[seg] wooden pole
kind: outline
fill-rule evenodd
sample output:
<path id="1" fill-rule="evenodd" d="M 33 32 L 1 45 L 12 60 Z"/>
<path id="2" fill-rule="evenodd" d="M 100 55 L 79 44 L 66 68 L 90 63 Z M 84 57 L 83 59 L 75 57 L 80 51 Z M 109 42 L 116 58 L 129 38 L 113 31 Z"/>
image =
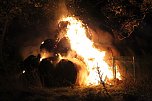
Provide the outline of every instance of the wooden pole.
<path id="1" fill-rule="evenodd" d="M 134 83 L 136 79 L 136 75 L 135 72 L 136 74 L 135 62 L 135 57 L 133 55 L 132 59 L 133 65 L 133 71 Z"/>
<path id="2" fill-rule="evenodd" d="M 116 66 L 114 66 L 115 78 L 116 79 Z M 115 61 L 115 60 L 114 60 Z M 115 62 L 114 62 L 115 63 Z"/>
<path id="3" fill-rule="evenodd" d="M 115 82 L 116 76 L 116 70 L 115 65 L 115 61 L 114 57 L 112 57 L 112 61 L 113 69 L 113 78 Z"/>

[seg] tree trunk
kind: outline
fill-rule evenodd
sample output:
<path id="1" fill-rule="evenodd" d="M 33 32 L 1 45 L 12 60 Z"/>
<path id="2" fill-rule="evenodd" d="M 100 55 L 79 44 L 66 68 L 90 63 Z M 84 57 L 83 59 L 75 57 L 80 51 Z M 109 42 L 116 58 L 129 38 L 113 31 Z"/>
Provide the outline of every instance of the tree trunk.
<path id="1" fill-rule="evenodd" d="M 9 21 L 7 17 L 6 18 L 6 22 L 5 20 L 4 26 L 2 30 L 2 32 L 0 36 L 0 61 L 3 65 L 3 45 L 6 32 L 7 32 L 8 24 Z"/>

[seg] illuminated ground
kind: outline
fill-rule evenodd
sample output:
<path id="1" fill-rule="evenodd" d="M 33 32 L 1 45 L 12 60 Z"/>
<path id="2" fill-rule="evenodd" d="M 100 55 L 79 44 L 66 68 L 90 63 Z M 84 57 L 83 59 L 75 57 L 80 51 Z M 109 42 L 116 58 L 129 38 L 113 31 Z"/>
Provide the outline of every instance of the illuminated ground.
<path id="1" fill-rule="evenodd" d="M 16 81 L 11 83 L 9 82 L 12 80 L 6 79 L 0 82 L 0 101 L 151 101 L 152 99 L 151 94 L 152 94 L 150 90 L 151 87 L 148 88 L 148 85 L 146 85 L 146 88 L 138 86 L 134 86 L 130 87 L 130 85 L 126 86 L 124 84 L 120 84 L 115 86 L 110 86 L 106 85 L 106 86 L 108 93 L 108 94 L 104 91 L 103 86 L 91 87 L 75 87 L 77 86 L 72 87 L 68 87 L 50 88 L 30 87 L 25 87 L 18 84 L 20 83 Z M 137 88 L 134 88 L 135 87 Z"/>

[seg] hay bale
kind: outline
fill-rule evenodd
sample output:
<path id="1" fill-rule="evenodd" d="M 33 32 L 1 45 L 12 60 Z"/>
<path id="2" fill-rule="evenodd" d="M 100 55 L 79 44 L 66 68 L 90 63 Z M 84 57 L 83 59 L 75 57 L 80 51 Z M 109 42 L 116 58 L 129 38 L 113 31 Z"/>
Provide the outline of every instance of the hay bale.
<path id="1" fill-rule="evenodd" d="M 40 46 L 40 51 L 47 50 L 45 51 L 51 52 L 55 51 L 56 45 L 55 47 L 56 43 L 55 41 L 51 39 L 48 39 L 44 41 Z"/>
<path id="2" fill-rule="evenodd" d="M 58 42 L 56 51 L 62 55 L 66 55 L 64 54 L 68 55 L 67 54 L 70 49 L 70 44 L 68 39 L 64 37 L 65 38 L 63 38 Z"/>
<path id="3" fill-rule="evenodd" d="M 30 72 L 38 68 L 39 62 L 39 58 L 35 57 L 37 56 L 31 55 L 28 57 L 23 61 L 24 67 L 28 73 L 29 72 Z"/>
<path id="4" fill-rule="evenodd" d="M 54 67 L 53 63 L 52 63 L 47 59 L 43 59 L 40 64 L 38 68 L 38 70 L 40 78 L 42 85 L 42 86 L 47 87 L 52 87 L 54 84 Z"/>
<path id="5" fill-rule="evenodd" d="M 39 58 L 33 55 L 31 55 L 25 59 L 22 63 L 22 65 L 20 65 L 20 69 L 22 74 L 21 77 L 20 77 L 24 85 L 29 86 L 38 86 L 39 82 L 39 78 L 37 72 L 38 67 L 39 63 Z"/>
<path id="6" fill-rule="evenodd" d="M 59 84 L 58 86 L 69 86 L 75 84 L 77 76 L 77 71 L 75 66 L 73 62 L 72 64 L 72 62 L 68 60 L 63 59 L 56 65 L 55 74 L 57 81 Z"/>

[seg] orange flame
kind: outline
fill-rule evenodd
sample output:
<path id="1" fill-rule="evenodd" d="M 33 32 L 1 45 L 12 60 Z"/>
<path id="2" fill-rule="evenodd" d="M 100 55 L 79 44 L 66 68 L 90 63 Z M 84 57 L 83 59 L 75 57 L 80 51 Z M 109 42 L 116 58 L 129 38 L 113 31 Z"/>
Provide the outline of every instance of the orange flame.
<path id="1" fill-rule="evenodd" d="M 87 73 L 83 73 L 83 71 L 80 72 L 78 76 L 78 80 L 79 85 L 87 85 L 85 86 L 92 85 L 96 85 L 100 84 L 100 80 L 99 73 L 99 71 L 101 75 L 100 76 L 102 75 L 102 79 L 103 81 L 106 80 L 105 82 L 113 79 L 112 65 L 111 68 L 106 62 L 104 59 L 105 55 L 106 52 L 95 48 L 93 44 L 94 44 L 86 35 L 88 34 L 85 27 L 86 25 L 83 24 L 81 20 L 79 20 L 74 17 L 65 17 L 67 18 L 61 18 L 63 19 L 60 21 L 65 21 L 69 22 L 67 26 L 65 37 L 66 37 L 69 39 L 72 51 L 73 51 L 82 59 L 78 59 L 84 62 L 86 67 L 82 67 L 85 68 L 86 68 Z M 117 69 L 116 77 L 119 79 L 121 79 L 120 73 L 119 73 Z M 72 54 L 72 52 L 70 52 L 67 58 L 74 58 Z"/>
<path id="2" fill-rule="evenodd" d="M 43 49 L 40 54 L 41 57 L 40 60 L 41 61 L 44 59 L 49 57 L 52 56 L 52 53 L 49 52 L 44 49 Z"/>

